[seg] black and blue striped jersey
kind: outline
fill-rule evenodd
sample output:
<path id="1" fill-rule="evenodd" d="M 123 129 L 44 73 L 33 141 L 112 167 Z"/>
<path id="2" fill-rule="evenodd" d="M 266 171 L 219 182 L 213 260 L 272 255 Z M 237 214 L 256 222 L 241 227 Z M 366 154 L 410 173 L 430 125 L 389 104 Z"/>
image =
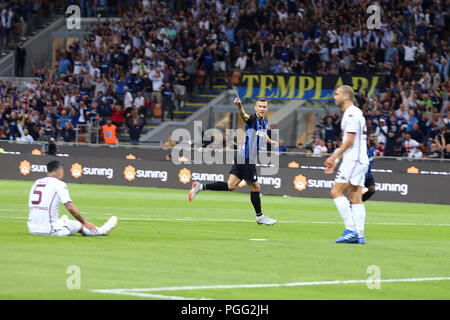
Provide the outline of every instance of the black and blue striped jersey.
<path id="1" fill-rule="evenodd" d="M 376 150 L 376 146 L 372 146 L 374 147 L 367 147 L 367 153 L 369 160 L 369 165 L 368 170 L 366 173 L 366 179 L 372 176 L 372 172 L 371 172 L 373 165 Z"/>
<path id="2" fill-rule="evenodd" d="M 246 163 L 250 160 L 251 161 L 256 161 L 258 152 L 262 146 L 266 145 L 266 139 L 268 124 L 268 119 L 265 117 L 264 119 L 260 119 L 254 114 L 250 116 L 245 124 L 245 144 L 243 148 L 239 152 L 239 156 L 245 159 Z"/>

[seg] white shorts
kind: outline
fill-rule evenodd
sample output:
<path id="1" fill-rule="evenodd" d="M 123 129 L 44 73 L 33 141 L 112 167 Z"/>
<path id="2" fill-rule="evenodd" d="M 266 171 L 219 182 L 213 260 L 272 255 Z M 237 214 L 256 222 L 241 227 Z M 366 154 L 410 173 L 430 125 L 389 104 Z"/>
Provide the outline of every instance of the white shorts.
<path id="1" fill-rule="evenodd" d="M 176 90 L 178 95 L 180 95 L 184 96 L 186 91 L 186 87 L 184 85 L 176 84 L 175 87 Z"/>
<path id="2" fill-rule="evenodd" d="M 348 161 L 342 162 L 336 175 L 335 182 L 338 183 L 346 183 L 350 182 L 351 185 L 356 186 L 360 186 L 364 187 L 365 175 L 368 169 L 368 164 L 362 164 L 355 160 Z"/>
<path id="3" fill-rule="evenodd" d="M 226 70 L 226 62 L 224 61 L 217 61 L 215 65 L 215 71 L 221 71 L 225 72 Z"/>
<path id="4" fill-rule="evenodd" d="M 59 219 L 57 225 L 59 225 L 58 228 L 50 233 L 34 232 L 34 231 L 30 229 L 30 233 L 32 234 L 39 235 L 60 236 L 69 236 L 77 233 L 81 230 L 81 226 L 82 227 L 80 222 L 76 220 L 65 220 Z"/>

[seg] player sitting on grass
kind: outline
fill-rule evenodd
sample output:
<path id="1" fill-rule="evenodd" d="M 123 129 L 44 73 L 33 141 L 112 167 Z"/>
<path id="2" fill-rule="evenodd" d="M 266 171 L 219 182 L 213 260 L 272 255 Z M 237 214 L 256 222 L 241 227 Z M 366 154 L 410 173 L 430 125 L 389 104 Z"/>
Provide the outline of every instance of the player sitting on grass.
<path id="1" fill-rule="evenodd" d="M 112 216 L 102 227 L 97 227 L 86 220 L 72 202 L 66 183 L 62 181 L 64 174 L 64 170 L 62 164 L 58 161 L 52 161 L 47 164 L 47 177 L 36 180 L 30 191 L 29 200 L 29 214 L 28 227 L 31 234 L 41 235 L 62 236 L 68 236 L 79 232 L 86 236 L 93 236 L 106 235 L 117 225 L 117 216 Z M 59 203 L 63 203 L 67 209 L 78 221 L 74 220 L 69 220 L 67 216 L 59 217 L 58 211 L 59 207 Z"/>
<path id="2" fill-rule="evenodd" d="M 258 224 L 273 225 L 278 221 L 263 215 L 261 208 L 260 195 L 260 186 L 257 179 L 256 162 L 257 153 L 262 145 L 268 142 L 275 147 L 279 144 L 275 141 L 272 141 L 267 135 L 267 131 L 268 119 L 265 117 L 268 110 L 268 102 L 263 99 L 259 99 L 255 105 L 255 114 L 249 115 L 245 112 L 240 99 L 236 93 L 236 98 L 234 102 L 238 107 L 239 113 L 245 124 L 245 147 L 235 155 L 234 163 L 230 171 L 228 182 L 222 182 L 220 181 L 204 185 L 195 181 L 189 193 L 189 202 L 193 199 L 200 190 L 232 191 L 236 189 L 243 179 L 247 182 L 251 191 L 251 199 L 256 215 L 256 221 Z"/>

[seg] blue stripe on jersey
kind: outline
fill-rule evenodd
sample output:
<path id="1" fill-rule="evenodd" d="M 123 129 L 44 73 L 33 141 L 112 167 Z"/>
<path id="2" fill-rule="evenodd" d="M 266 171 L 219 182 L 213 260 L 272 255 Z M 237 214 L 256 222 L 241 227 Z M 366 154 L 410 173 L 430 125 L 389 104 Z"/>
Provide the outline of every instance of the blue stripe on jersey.
<path id="1" fill-rule="evenodd" d="M 373 166 L 373 163 L 376 150 L 376 146 L 374 146 L 371 148 L 367 147 L 367 153 L 369 160 L 369 166 L 368 170 L 366 174 L 366 178 L 370 177 L 372 174 L 371 170 Z"/>
<path id="2" fill-rule="evenodd" d="M 267 131 L 268 120 L 269 119 L 265 118 L 261 120 L 255 115 L 251 116 L 255 118 L 249 120 L 245 125 L 245 131 L 246 135 L 245 142 L 245 147 L 243 150 L 244 152 L 240 154 L 247 159 L 255 160 L 257 153 L 261 147 L 265 142 L 265 138 Z"/>

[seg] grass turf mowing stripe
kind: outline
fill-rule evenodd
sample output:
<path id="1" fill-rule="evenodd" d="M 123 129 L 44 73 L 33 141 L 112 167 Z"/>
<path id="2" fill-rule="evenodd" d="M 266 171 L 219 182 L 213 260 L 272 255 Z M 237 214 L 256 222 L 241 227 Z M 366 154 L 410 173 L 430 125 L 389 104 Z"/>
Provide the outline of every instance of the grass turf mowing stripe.
<path id="1" fill-rule="evenodd" d="M 140 218 L 122 217 L 118 220 L 129 221 L 161 221 L 202 222 L 238 222 L 255 223 L 255 220 L 233 219 L 217 219 L 195 218 L 188 217 L 182 218 L 143 218 L 145 217 Z M 405 226 L 433 226 L 431 227 L 439 226 L 448 227 L 450 224 L 429 224 L 407 223 L 385 222 L 366 222 L 365 225 L 382 225 Z M 321 221 L 288 221 L 279 220 L 278 223 L 287 223 L 310 224 L 337 224 L 341 225 L 341 222 Z M 0 214 L 0 219 L 28 219 L 28 217 L 2 216 Z M 118 213 L 97 213 L 97 214 L 110 216 Z M 84 211 L 84 213 L 89 214 L 89 212 Z M 10 211 L 16 211 L 15 209 Z"/>

